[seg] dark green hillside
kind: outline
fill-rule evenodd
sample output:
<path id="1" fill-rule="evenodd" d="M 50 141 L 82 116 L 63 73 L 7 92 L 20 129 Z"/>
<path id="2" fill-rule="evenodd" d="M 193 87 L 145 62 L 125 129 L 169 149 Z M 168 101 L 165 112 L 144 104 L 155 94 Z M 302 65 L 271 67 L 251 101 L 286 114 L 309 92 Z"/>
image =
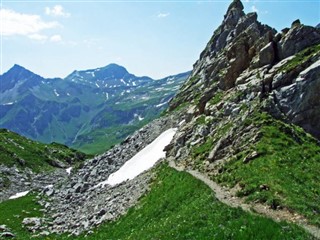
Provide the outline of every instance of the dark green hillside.
<path id="1" fill-rule="evenodd" d="M 89 157 L 89 156 L 83 153 L 67 147 L 58 143 L 44 144 L 30 140 L 15 133 L 5 129 L 0 129 L 0 164 L 3 164 L 7 166 L 11 166 L 15 165 L 19 168 L 23 168 L 27 167 L 37 172 L 45 170 L 49 170 L 55 167 L 66 167 L 72 165 L 85 159 Z"/>

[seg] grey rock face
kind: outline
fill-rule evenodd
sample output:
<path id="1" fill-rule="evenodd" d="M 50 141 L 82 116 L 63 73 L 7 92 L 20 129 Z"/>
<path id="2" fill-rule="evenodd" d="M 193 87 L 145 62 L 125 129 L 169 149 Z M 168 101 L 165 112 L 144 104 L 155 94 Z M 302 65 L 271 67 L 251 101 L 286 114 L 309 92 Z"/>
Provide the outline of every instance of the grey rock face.
<path id="1" fill-rule="evenodd" d="M 285 35 L 280 41 L 278 45 L 279 51 L 279 55 L 280 59 L 284 59 L 299 52 L 307 47 L 320 43 L 320 30 L 312 27 L 308 26 L 293 24 L 293 26 Z"/>
<path id="2" fill-rule="evenodd" d="M 320 86 L 320 59 L 302 72 L 301 72 L 291 85 L 283 87 L 275 91 L 275 96 L 278 103 L 279 107 L 286 116 L 294 123 L 301 126 L 306 130 L 318 138 L 320 138 L 320 124 L 319 120 L 320 112 L 320 102 L 319 98 Z"/>
<path id="3" fill-rule="evenodd" d="M 259 55 L 259 60 L 260 66 L 269 65 L 267 64 L 272 64 L 275 60 L 276 57 L 275 46 L 274 47 L 275 43 L 273 42 L 269 42 L 265 47 L 260 50 Z"/>
<path id="4" fill-rule="evenodd" d="M 226 14 L 222 23 L 214 33 L 207 45 L 205 49 L 200 55 L 199 59 L 194 65 L 194 69 L 188 81 L 182 87 L 175 98 L 170 102 L 170 109 L 174 109 L 178 104 L 186 102 L 191 102 L 201 96 L 197 106 L 201 115 L 204 111 L 204 107 L 208 100 L 212 98 L 217 89 L 227 90 L 235 87 L 237 78 L 247 69 L 255 63 L 258 67 L 272 63 L 277 59 L 277 54 L 274 49 L 276 44 L 269 44 L 275 41 L 276 30 L 257 21 L 257 13 L 252 13 L 244 14 L 241 1 L 234 1 L 230 6 Z M 259 52 L 260 54 L 260 64 L 259 61 Z"/>

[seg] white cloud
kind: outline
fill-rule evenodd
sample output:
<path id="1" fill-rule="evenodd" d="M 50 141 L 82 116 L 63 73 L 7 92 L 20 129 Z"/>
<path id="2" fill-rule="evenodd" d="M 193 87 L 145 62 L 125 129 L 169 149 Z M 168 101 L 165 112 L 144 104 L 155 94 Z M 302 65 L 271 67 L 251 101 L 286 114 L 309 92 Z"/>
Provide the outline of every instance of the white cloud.
<path id="1" fill-rule="evenodd" d="M 29 38 L 33 40 L 42 41 L 48 40 L 46 39 L 49 38 L 45 35 L 37 34 L 32 34 L 27 36 L 29 37 Z"/>
<path id="2" fill-rule="evenodd" d="M 252 11 L 258 13 L 259 13 L 259 11 L 255 5 L 254 4 L 251 8 Z"/>
<path id="3" fill-rule="evenodd" d="M 49 22 L 43 21 L 39 15 L 34 15 L 19 13 L 9 9 L 0 9 L 1 23 L 2 21 L 1 35 L 6 36 L 18 35 L 22 35 L 27 36 L 33 39 L 40 38 L 40 33 L 42 30 L 55 28 L 60 25 L 56 22 Z M 43 39 L 43 34 L 42 37 Z"/>
<path id="4" fill-rule="evenodd" d="M 45 13 L 48 15 L 53 16 L 70 17 L 70 13 L 66 12 L 65 11 L 61 5 L 56 5 L 52 8 L 48 7 L 45 8 Z"/>
<path id="5" fill-rule="evenodd" d="M 50 37 L 50 41 L 53 42 L 61 42 L 62 40 L 62 39 L 61 35 L 54 35 Z"/>
<path id="6" fill-rule="evenodd" d="M 165 18 L 169 16 L 171 14 L 169 13 L 160 13 L 156 16 L 159 18 Z"/>

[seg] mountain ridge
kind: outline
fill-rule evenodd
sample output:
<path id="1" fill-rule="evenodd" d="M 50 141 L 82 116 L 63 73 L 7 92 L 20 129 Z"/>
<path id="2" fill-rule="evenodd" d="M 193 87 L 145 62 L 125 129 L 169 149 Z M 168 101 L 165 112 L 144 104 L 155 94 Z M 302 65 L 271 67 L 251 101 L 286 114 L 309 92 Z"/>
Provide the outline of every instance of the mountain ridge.
<path id="1" fill-rule="evenodd" d="M 138 77 L 130 73 L 122 66 L 115 64 L 110 64 L 104 67 L 94 69 L 75 71 L 63 79 L 59 78 L 46 79 L 18 65 L 13 66 L 9 71 L 0 76 L 2 86 L 0 100 L 1 111 L 0 120 L 0 126 L 6 128 L 33 139 L 48 143 L 54 141 L 78 148 L 83 148 L 88 151 L 101 152 L 122 139 L 134 130 L 158 116 L 165 107 L 169 99 L 174 95 L 177 88 L 187 76 L 188 72 L 171 77 L 155 80 L 148 77 Z M 106 131 L 112 136 L 106 144 L 102 141 L 109 139 L 104 136 Z M 97 147 L 90 150 L 92 143 Z M 120 124 L 124 129 L 119 129 Z M 100 142 L 99 144 L 92 142 Z"/>

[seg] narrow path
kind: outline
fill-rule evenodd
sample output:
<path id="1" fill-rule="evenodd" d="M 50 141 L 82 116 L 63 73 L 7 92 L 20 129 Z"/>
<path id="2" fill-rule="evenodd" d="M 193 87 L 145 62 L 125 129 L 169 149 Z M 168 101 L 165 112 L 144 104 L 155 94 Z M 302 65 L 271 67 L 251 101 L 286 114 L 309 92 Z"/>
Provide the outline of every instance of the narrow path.
<path id="1" fill-rule="evenodd" d="M 285 209 L 274 210 L 267 206 L 262 204 L 257 203 L 253 203 L 249 204 L 245 203 L 243 199 L 232 195 L 228 189 L 224 188 L 213 181 L 207 176 L 195 170 L 184 169 L 184 168 L 176 165 L 174 161 L 169 161 L 169 166 L 179 171 L 186 171 L 194 177 L 205 183 L 208 186 L 215 192 L 215 197 L 221 202 L 231 207 L 239 207 L 248 212 L 255 213 L 255 212 L 261 214 L 270 218 L 277 222 L 282 221 L 286 221 L 294 223 L 298 225 L 303 228 L 317 239 L 320 239 L 320 230 L 318 227 L 308 224 L 306 219 L 298 214 L 292 213 Z"/>

